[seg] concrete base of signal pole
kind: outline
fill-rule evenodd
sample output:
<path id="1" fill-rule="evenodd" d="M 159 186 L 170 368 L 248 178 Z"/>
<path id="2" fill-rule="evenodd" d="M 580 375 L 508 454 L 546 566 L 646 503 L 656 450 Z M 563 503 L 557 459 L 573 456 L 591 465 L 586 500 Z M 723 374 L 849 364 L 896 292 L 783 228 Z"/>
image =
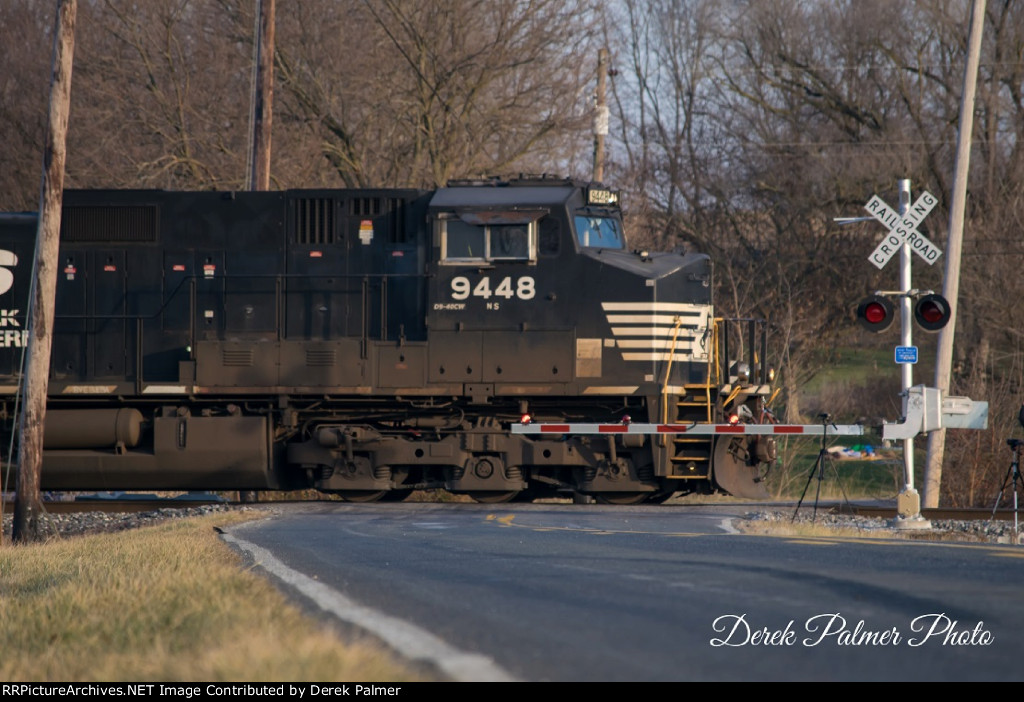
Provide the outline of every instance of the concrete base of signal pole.
<path id="1" fill-rule="evenodd" d="M 907 487 L 897 497 L 897 515 L 891 524 L 894 528 L 911 530 L 932 529 L 931 522 L 920 515 L 921 502 L 919 493 L 915 489 Z"/>

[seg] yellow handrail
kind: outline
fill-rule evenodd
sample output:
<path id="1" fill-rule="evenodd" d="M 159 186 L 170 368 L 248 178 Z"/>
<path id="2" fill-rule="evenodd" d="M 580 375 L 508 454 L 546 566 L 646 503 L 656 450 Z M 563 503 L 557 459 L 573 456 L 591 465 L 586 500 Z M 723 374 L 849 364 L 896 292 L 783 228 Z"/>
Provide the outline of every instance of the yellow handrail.
<path id="1" fill-rule="evenodd" d="M 675 323 L 673 329 L 673 334 L 672 343 L 667 364 L 662 389 L 662 411 L 661 418 L 663 422 L 668 422 L 668 385 L 670 378 L 671 368 L 674 358 L 678 336 L 679 329 L 682 324 L 682 319 L 678 314 L 675 318 Z"/>

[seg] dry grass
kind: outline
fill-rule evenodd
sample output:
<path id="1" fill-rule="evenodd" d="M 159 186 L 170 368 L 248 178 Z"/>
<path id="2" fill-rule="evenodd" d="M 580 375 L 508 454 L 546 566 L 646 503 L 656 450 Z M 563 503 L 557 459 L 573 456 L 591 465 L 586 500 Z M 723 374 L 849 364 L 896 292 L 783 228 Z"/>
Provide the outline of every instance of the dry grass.
<path id="1" fill-rule="evenodd" d="M 812 520 L 809 513 L 805 512 L 795 522 L 784 515 L 778 514 L 765 518 L 736 519 L 732 525 L 743 534 L 779 537 L 837 539 L 888 539 L 961 543 L 984 543 L 1003 544 L 1022 543 L 1008 525 L 983 522 L 951 522 L 945 519 L 929 523 L 932 528 L 900 528 L 886 520 L 874 520 L 820 513 L 816 522 Z"/>
<path id="2" fill-rule="evenodd" d="M 218 539 L 213 526 L 246 518 L 242 515 L 221 514 L 166 523 L 133 531 L 71 538 L 43 544 L 0 548 L 0 679 L 7 681 L 411 681 L 423 678 L 396 663 L 387 652 L 371 643 L 347 645 L 289 604 L 275 588 L 259 575 L 241 569 L 242 559 Z"/>
<path id="3" fill-rule="evenodd" d="M 870 530 L 852 527 L 835 526 L 802 522 L 745 520 L 738 519 L 733 521 L 733 526 L 742 533 L 753 535 L 788 536 L 802 538 L 848 537 L 869 538 L 895 538 L 893 530 Z"/>

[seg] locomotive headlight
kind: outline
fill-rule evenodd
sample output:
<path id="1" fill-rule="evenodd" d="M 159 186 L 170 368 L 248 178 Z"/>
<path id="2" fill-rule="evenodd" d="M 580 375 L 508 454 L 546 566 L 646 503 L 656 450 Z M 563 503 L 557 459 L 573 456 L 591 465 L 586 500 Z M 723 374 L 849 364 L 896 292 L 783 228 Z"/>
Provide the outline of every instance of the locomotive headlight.
<path id="1" fill-rule="evenodd" d="M 750 365 L 741 361 L 734 364 L 731 370 L 732 374 L 736 376 L 737 381 L 742 382 L 748 382 L 750 377 Z"/>

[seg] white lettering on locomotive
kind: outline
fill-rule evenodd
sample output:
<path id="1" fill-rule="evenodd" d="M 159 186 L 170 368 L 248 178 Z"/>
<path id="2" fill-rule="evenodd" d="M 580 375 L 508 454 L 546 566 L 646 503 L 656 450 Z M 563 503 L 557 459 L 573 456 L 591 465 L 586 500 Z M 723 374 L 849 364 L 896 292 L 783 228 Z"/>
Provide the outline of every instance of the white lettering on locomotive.
<path id="1" fill-rule="evenodd" d="M 532 300 L 536 294 L 536 284 L 533 276 L 523 276 L 513 280 L 512 276 L 506 276 L 493 288 L 490 276 L 482 276 L 474 286 L 466 276 L 459 276 L 452 279 L 451 285 L 452 291 L 452 298 L 456 300 L 465 300 L 472 296 L 486 300 L 494 296 L 508 299 L 517 298 L 523 300 Z M 497 305 L 492 308 L 497 310 Z"/>
<path id="2" fill-rule="evenodd" d="M 16 266 L 18 261 L 16 254 L 7 250 L 0 250 L 0 294 L 4 294 L 12 288 L 14 280 L 14 274 L 7 266 Z"/>

